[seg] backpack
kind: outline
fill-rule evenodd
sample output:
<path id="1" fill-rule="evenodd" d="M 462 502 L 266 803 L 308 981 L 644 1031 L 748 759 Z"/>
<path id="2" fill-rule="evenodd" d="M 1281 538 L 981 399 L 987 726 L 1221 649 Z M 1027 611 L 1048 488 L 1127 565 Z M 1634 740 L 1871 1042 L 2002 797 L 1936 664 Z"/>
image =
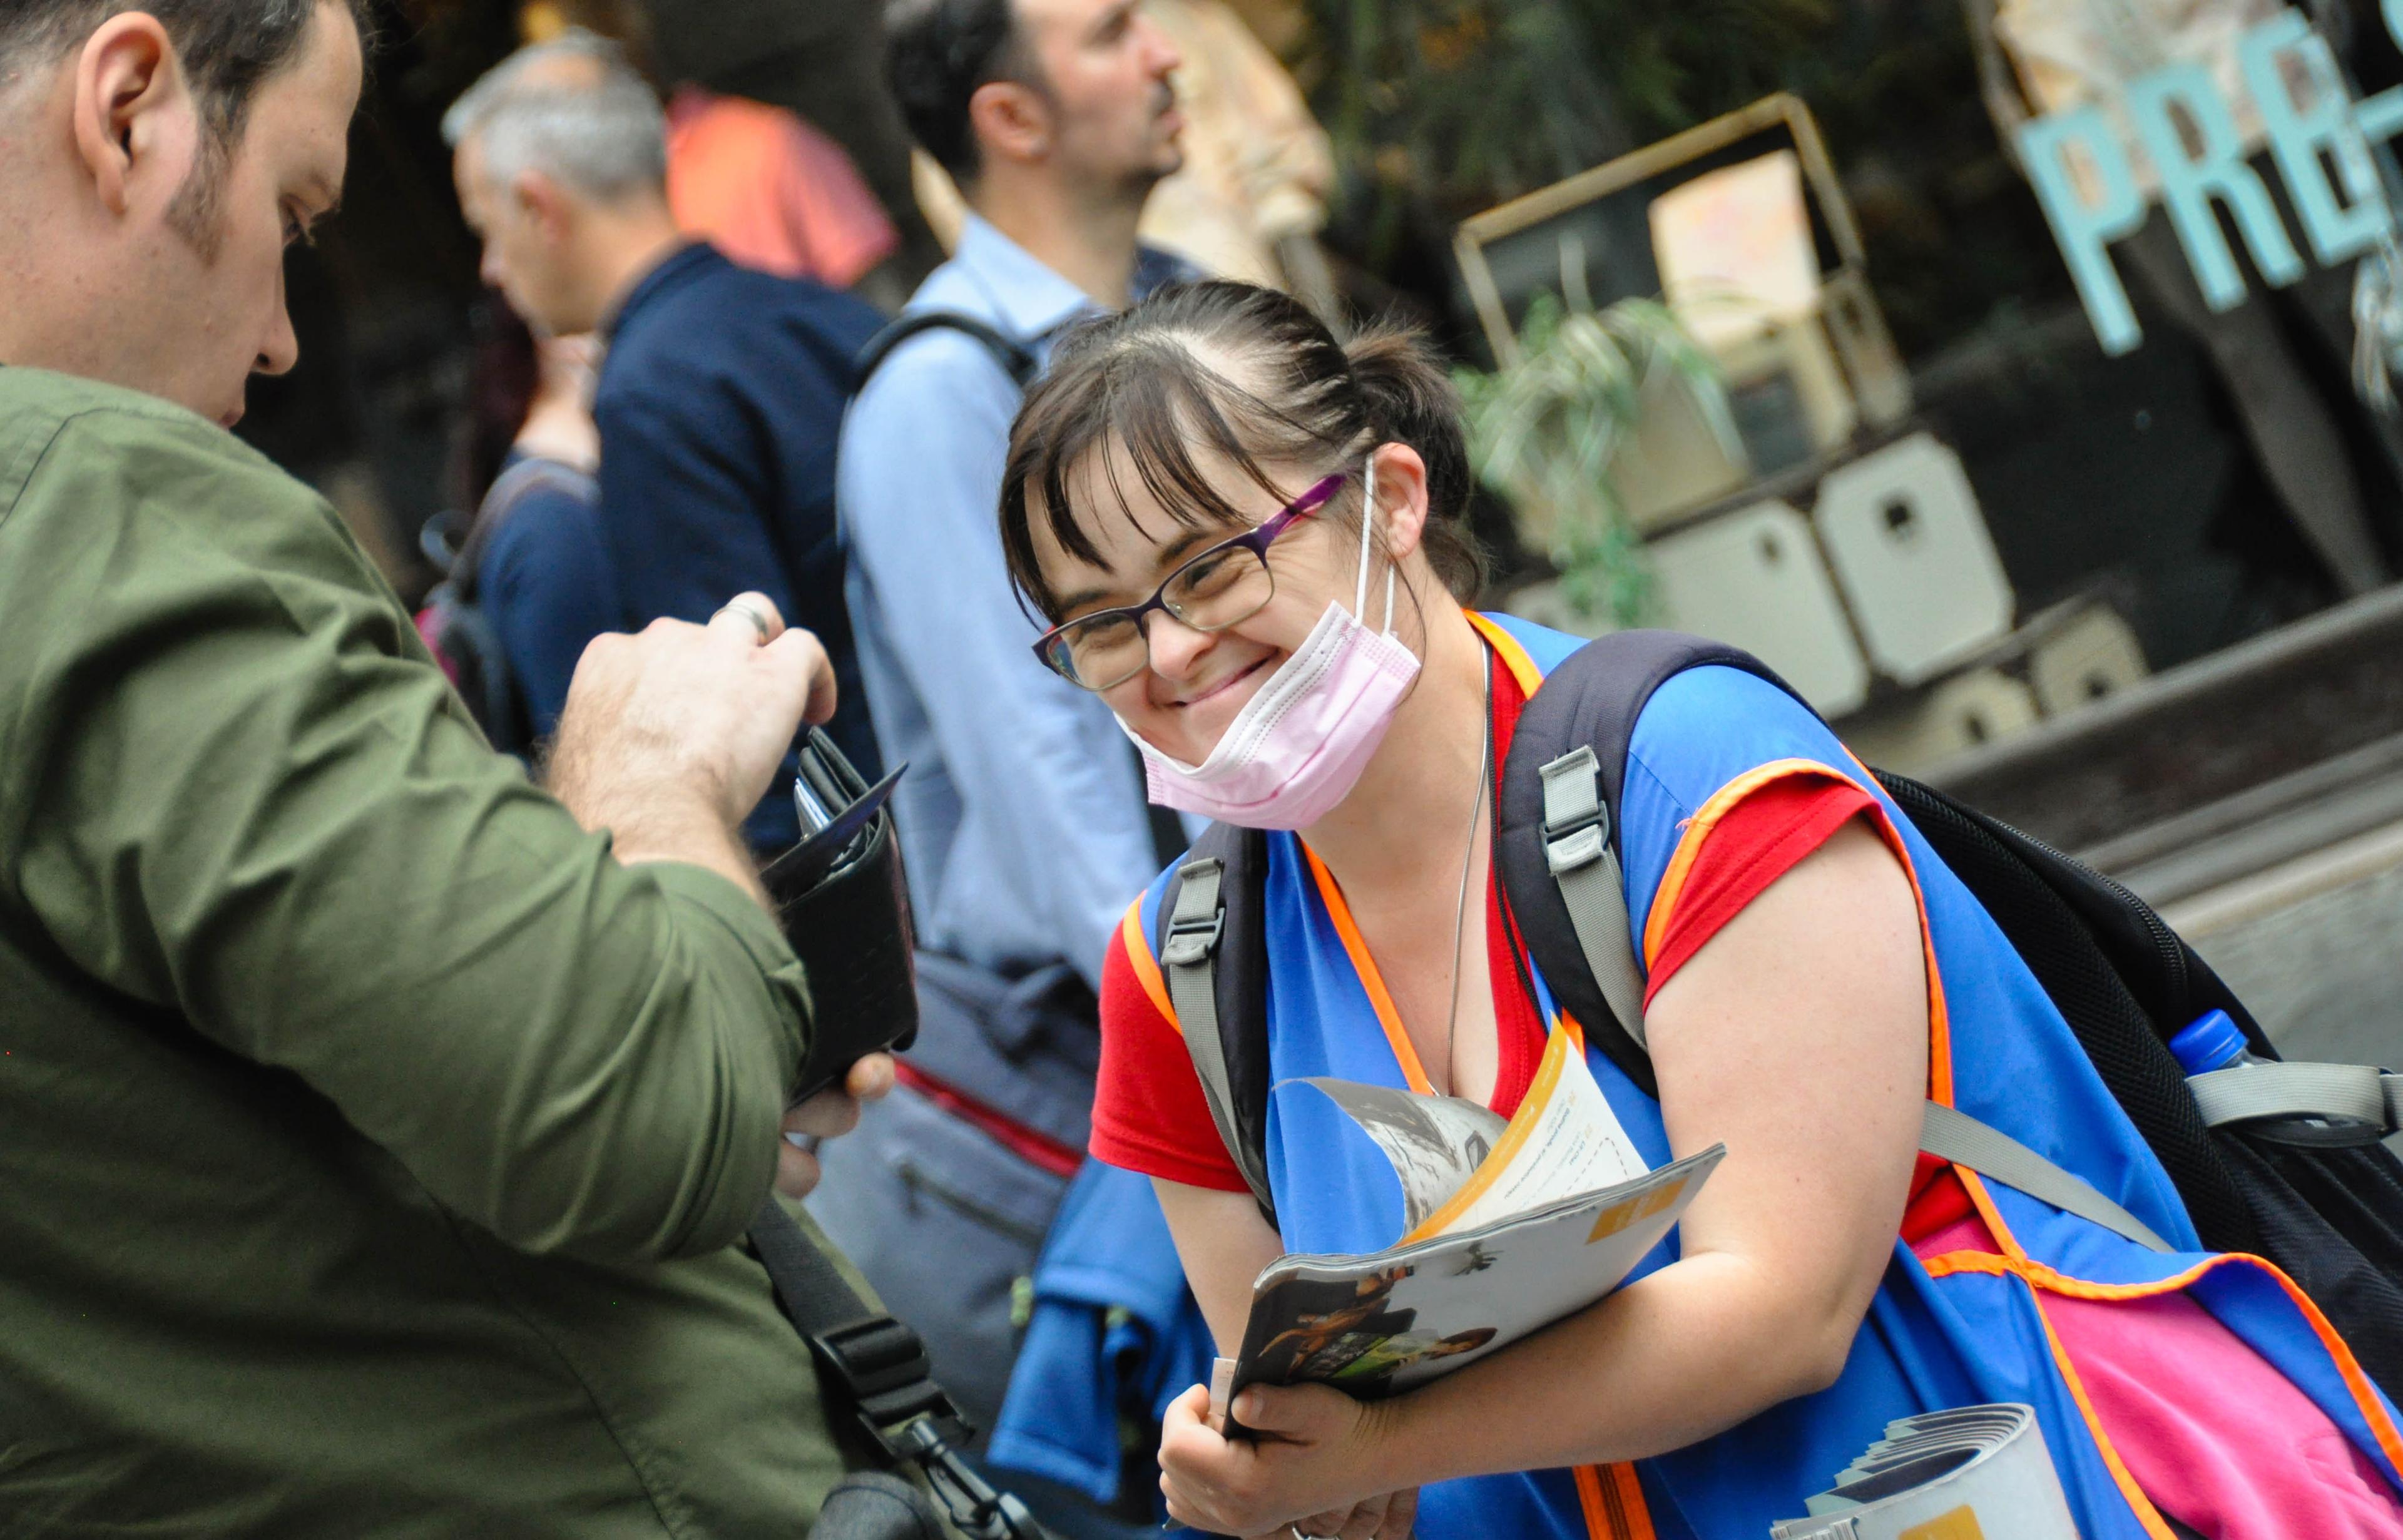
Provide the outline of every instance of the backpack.
<path id="1" fill-rule="evenodd" d="M 905 313 L 882 327 L 863 346 L 854 363 L 853 391 L 854 397 L 873 373 L 897 347 L 921 333 L 939 329 L 961 332 L 981 344 L 1022 394 L 1040 372 L 1040 361 L 1029 347 L 979 318 L 963 312 L 933 309 Z"/>
<path id="2" fill-rule="evenodd" d="M 2261 1060 L 2278 1057 L 2258 1025 L 2201 957 L 2143 902 L 2112 880 L 1934 789 L 1893 773 L 1873 772 L 1893 801 L 2000 928 L 2070 1026 L 2102 1079 L 2167 1170 L 2207 1249 L 2262 1256 L 2285 1270 L 2320 1307 L 2390 1398 L 2403 1394 L 2403 1164 L 2375 1137 L 2347 1146 L 2304 1145 L 2262 1136 L 2257 1118 L 2337 1113 L 2394 1131 L 2403 1077 L 2363 1066 L 2263 1064 L 2188 1078 L 2166 1042 L 2207 1011 L 2226 1011 Z M 1627 631 L 1590 642 L 1551 672 L 1522 711 L 1503 771 L 1493 856 L 1507 918 L 1587 1039 L 1647 1092 L 1658 1095 L 1642 1026 L 1643 975 L 1631 943 L 1616 829 L 1628 744 L 1643 707 L 1660 685 L 1689 667 L 1733 666 L 1796 695 L 1761 662 L 1732 647 L 1667 631 Z M 1275 1224 L 1264 1161 L 1269 1086 L 1262 900 L 1268 848 L 1261 833 L 1214 824 L 1169 881 L 1152 939 L 1215 1122 L 1267 1219 Z M 2168 1245 L 2093 1186 L 1990 1126 L 1929 1103 L 1921 1148 L 2160 1251 Z"/>
<path id="3" fill-rule="evenodd" d="M 479 599 L 479 568 L 498 531 L 532 492 L 548 489 L 590 504 L 598 498 L 598 484 L 590 474 L 556 461 L 530 455 L 507 468 L 493 483 L 464 539 L 453 549 L 448 538 L 454 514 L 436 515 L 421 540 L 422 548 L 446 574 L 415 617 L 418 630 L 493 749 L 524 759 L 533 756 L 535 735 L 532 713 L 524 689 L 510 664 L 497 629 Z"/>

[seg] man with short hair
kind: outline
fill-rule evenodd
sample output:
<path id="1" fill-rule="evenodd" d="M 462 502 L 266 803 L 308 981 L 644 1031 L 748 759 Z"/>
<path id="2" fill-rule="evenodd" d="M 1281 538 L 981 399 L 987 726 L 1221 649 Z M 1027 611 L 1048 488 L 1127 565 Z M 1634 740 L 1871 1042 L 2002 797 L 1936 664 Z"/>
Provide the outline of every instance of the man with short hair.
<path id="1" fill-rule="evenodd" d="M 893 1185 L 982 1133 L 940 1145 L 936 1108 L 972 1106 L 990 1131 L 997 1114 L 1080 1154 L 1097 1040 L 1091 1004 L 1109 932 L 1180 838 L 1170 817 L 1156 836 L 1133 752 L 1105 704 L 1041 668 L 1030 652 L 1036 629 L 1012 598 L 996 525 L 1006 440 L 1021 395 L 1007 365 L 973 336 L 943 326 L 911 335 L 878 366 L 854 401 L 843 435 L 839 490 L 854 634 L 886 763 L 910 765 L 895 796 L 923 946 L 1034 990 L 1047 970 L 1068 977 L 1058 1032 L 990 1021 L 1007 1075 L 954 1084 L 943 1034 L 955 1016 L 930 1009 L 901 1091 L 830 1161 L 813 1210 L 896 1309 L 926 1337 L 948 1387 L 988 1422 L 1011 1364 L 1010 1277 L 1024 1273 L 1063 1178 L 1000 1154 L 983 1201 L 1013 1193 L 1005 1223 L 970 1231 L 988 1255 L 938 1272 L 911 1265 L 942 1213 Z M 908 0 L 886 13 L 891 78 L 915 135 L 961 187 L 971 207 L 956 253 L 918 292 L 905 312 L 960 312 L 1040 360 L 1060 332 L 1081 317 L 1122 306 L 1188 270 L 1137 244 L 1136 228 L 1151 187 L 1181 163 L 1172 75 L 1180 59 L 1135 0 Z M 1012 1149 L 1048 1147 L 1010 1134 Z"/>
<path id="2" fill-rule="evenodd" d="M 326 505 L 230 437 L 249 373 L 288 370 L 298 353 L 281 293 L 284 245 L 334 208 L 363 73 L 362 6 L 325 0 L 9 0 L 0 28 L 0 1530 L 25 1534 L 640 1536 L 799 1533 L 845 1464 L 808 1350 L 778 1313 L 762 1266 L 734 1245 L 775 1180 L 796 1197 L 815 1179 L 814 1160 L 779 1134 L 840 1132 L 856 1110 L 843 1094 L 785 1111 L 811 1026 L 807 990 L 735 832 L 804 716 L 826 716 L 834 687 L 820 645 L 752 594 L 704 627 L 667 624 L 594 643 L 570 693 L 547 795 L 483 744 L 397 602 Z M 873 1055 L 848 1080 L 854 1096 L 881 1091 L 891 1061 Z"/>
<path id="3" fill-rule="evenodd" d="M 835 531 L 835 450 L 854 355 L 880 325 L 872 308 L 818 283 L 745 270 L 680 232 L 666 196 L 666 122 L 655 93 L 612 42 L 576 31 L 513 54 L 465 93 L 444 119 L 463 209 L 483 242 L 483 273 L 537 329 L 559 336 L 599 330 L 609 340 L 593 402 L 602 444 L 598 517 L 630 627 L 661 617 L 699 621 L 738 589 L 757 589 L 825 642 L 841 688 L 830 735 L 872 779 L 877 756 L 843 599 L 843 560 Z M 798 818 L 788 795 L 766 798 L 745 826 L 756 851 L 773 855 L 799 838 Z"/>

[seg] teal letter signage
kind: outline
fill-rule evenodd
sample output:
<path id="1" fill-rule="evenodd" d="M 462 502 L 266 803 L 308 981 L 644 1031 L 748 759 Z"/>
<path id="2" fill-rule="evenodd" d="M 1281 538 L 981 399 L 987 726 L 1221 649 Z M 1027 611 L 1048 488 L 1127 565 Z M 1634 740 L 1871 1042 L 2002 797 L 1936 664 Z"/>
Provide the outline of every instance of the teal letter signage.
<path id="1" fill-rule="evenodd" d="M 2246 33 L 2239 44 L 2242 76 L 2314 258 L 2324 267 L 2348 260 L 2378 244 L 2394 229 L 2391 212 L 2369 147 L 2403 131 L 2403 87 L 2356 104 L 2349 97 L 2329 49 L 2298 12 L 2289 9 Z M 2223 312 L 2243 301 L 2246 284 L 2223 233 L 2219 211 L 2230 215 L 2256 268 L 2271 286 L 2290 285 L 2307 271 L 2265 183 L 2248 160 L 2233 112 L 2209 73 L 2196 62 L 2180 61 L 2130 81 L 2123 103 L 2141 151 L 2158 177 L 2159 194 L 2211 309 Z M 2106 247 L 2141 229 L 2146 212 L 2125 146 L 2104 110 L 2090 104 L 2035 119 L 2018 129 L 2013 141 L 2104 352 L 2119 355 L 2137 346 L 2143 335 Z M 2381 0 L 2388 28 L 2403 45 L 2403 0 Z M 2293 87 L 2298 77 L 2308 87 L 2309 102 L 2298 106 Z"/>

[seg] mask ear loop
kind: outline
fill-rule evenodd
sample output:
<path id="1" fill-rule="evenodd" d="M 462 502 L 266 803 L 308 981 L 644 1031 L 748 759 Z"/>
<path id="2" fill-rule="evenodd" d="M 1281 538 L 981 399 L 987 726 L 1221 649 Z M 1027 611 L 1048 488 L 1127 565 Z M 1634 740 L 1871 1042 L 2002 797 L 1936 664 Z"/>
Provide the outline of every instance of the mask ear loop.
<path id="1" fill-rule="evenodd" d="M 1365 623 L 1365 618 L 1376 494 L 1377 470 L 1376 451 L 1372 448 L 1367 459 L 1365 480 L 1363 521 L 1363 544 L 1355 588 L 1354 614 Z M 1389 562 L 1384 594 L 1383 635 L 1392 636 L 1397 565 Z"/>

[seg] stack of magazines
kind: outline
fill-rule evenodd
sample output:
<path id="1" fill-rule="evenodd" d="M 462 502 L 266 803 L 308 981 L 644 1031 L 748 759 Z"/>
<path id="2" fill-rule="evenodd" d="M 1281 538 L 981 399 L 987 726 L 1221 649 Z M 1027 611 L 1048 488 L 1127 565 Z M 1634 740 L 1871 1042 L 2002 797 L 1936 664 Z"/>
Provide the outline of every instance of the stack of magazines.
<path id="1" fill-rule="evenodd" d="M 1884 1436 L 1838 1477 L 1830 1490 L 1807 1500 L 1809 1516 L 1772 1525 L 1771 1540 L 1975 1540 L 2009 1535 L 2010 1540 L 2078 1540 L 2078 1534 L 2032 1407 L 1998 1403 L 1923 1414 L 1888 1423 Z"/>

